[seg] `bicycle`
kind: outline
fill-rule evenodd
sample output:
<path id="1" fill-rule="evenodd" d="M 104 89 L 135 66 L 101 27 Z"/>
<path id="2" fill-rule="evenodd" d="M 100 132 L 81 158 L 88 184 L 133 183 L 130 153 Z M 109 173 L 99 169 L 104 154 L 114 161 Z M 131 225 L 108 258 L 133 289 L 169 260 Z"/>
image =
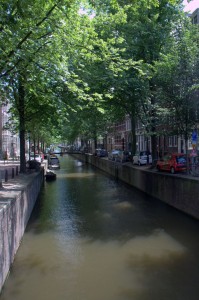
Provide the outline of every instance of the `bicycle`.
<path id="1" fill-rule="evenodd" d="M 189 165 L 189 174 L 194 176 L 197 177 L 199 176 L 199 162 L 198 161 Z"/>

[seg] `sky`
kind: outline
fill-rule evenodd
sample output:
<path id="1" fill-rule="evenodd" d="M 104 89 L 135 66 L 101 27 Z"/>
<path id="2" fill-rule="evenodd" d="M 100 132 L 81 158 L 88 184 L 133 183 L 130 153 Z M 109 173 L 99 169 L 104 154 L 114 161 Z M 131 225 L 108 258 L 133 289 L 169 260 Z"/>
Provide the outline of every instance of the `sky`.
<path id="1" fill-rule="evenodd" d="M 199 0 L 191 0 L 188 4 L 188 0 L 184 0 L 183 3 L 184 7 L 185 5 L 184 11 L 187 11 L 185 12 L 189 11 L 190 13 L 194 12 L 198 7 L 199 9 Z M 83 14 L 86 12 L 84 10 L 80 10 L 80 13 Z"/>
<path id="2" fill-rule="evenodd" d="M 192 1 L 188 3 L 187 0 L 184 0 L 183 3 L 185 6 L 184 11 L 187 11 L 185 12 L 190 11 L 192 13 L 195 9 L 199 8 L 199 0 L 192 0 Z"/>

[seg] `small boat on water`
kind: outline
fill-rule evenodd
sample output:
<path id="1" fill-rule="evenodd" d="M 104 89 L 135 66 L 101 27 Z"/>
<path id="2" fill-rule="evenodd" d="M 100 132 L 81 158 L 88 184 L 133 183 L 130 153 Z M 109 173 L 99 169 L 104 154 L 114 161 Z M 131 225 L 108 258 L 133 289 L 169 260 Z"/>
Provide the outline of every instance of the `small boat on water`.
<path id="1" fill-rule="evenodd" d="M 56 174 L 55 173 L 51 171 L 47 171 L 45 177 L 47 182 L 48 181 L 55 180 L 56 178 Z"/>

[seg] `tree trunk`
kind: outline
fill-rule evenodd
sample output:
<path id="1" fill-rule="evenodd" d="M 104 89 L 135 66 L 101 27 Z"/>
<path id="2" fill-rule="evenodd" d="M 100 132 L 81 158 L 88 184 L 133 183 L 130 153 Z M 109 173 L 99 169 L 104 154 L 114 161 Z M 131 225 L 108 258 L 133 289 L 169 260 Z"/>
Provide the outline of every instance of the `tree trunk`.
<path id="1" fill-rule="evenodd" d="M 26 171 L 25 149 L 25 91 L 23 79 L 20 75 L 19 77 L 18 96 L 18 105 L 19 117 L 19 127 L 20 145 L 20 173 L 25 173 Z"/>
<path id="2" fill-rule="evenodd" d="M 158 158 L 157 147 L 157 140 L 156 123 L 156 111 L 155 109 L 156 99 L 155 95 L 156 87 L 153 81 L 150 82 L 151 101 L 152 110 L 151 111 L 151 129 L 150 129 L 152 133 L 151 136 L 151 144 L 152 160 L 152 164 L 155 165 Z"/>
<path id="3" fill-rule="evenodd" d="M 186 171 L 188 175 L 189 173 L 190 166 L 189 159 L 188 146 L 188 142 L 189 138 L 188 140 L 188 135 L 189 134 L 185 133 L 185 145 L 186 159 L 186 166 L 187 170 Z"/>
<path id="4" fill-rule="evenodd" d="M 154 165 L 157 159 L 158 159 L 157 148 L 157 137 L 154 133 L 151 137 L 151 142 L 152 158 L 153 159 L 152 164 Z"/>
<path id="5" fill-rule="evenodd" d="M 36 143 L 35 136 L 33 141 L 34 155 L 34 161 L 35 159 L 36 147 Z"/>
<path id="6" fill-rule="evenodd" d="M 133 155 L 135 154 L 137 149 L 136 148 L 136 123 L 135 116 L 133 115 L 131 115 L 131 124 L 132 140 L 132 148 L 131 150 Z"/>
<path id="7" fill-rule="evenodd" d="M 94 140 L 94 145 L 96 151 L 97 148 L 97 137 L 95 137 Z"/>

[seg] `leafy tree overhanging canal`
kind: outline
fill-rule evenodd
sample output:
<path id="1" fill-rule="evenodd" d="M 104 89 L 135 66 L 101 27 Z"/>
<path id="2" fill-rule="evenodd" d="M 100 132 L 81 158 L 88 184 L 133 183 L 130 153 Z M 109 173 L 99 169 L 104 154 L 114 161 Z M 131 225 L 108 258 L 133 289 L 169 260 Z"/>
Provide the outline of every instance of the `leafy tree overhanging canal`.
<path id="1" fill-rule="evenodd" d="M 116 0 L 106 1 L 98 0 L 94 1 L 84 0 L 63 0 L 51 1 L 37 0 L 30 2 L 8 0 L 0 2 L 1 7 L 0 44 L 0 71 L 1 97 L 2 105 L 9 102 L 11 117 L 8 126 L 14 133 L 20 132 L 20 171 L 25 173 L 25 140 L 39 141 L 47 145 L 55 141 L 67 141 L 71 143 L 79 136 L 96 141 L 99 135 L 104 136 L 112 123 L 121 120 L 126 114 L 130 115 L 132 126 L 132 152 L 136 151 L 135 125 L 137 121 L 141 122 L 147 134 L 151 138 L 152 156 L 156 158 L 157 137 L 162 134 L 162 128 L 167 128 L 167 134 L 175 134 L 182 135 L 187 142 L 198 121 L 199 56 L 199 34 L 198 27 L 191 24 L 191 20 L 183 11 L 182 0 L 154 0 L 126 1 Z"/>

